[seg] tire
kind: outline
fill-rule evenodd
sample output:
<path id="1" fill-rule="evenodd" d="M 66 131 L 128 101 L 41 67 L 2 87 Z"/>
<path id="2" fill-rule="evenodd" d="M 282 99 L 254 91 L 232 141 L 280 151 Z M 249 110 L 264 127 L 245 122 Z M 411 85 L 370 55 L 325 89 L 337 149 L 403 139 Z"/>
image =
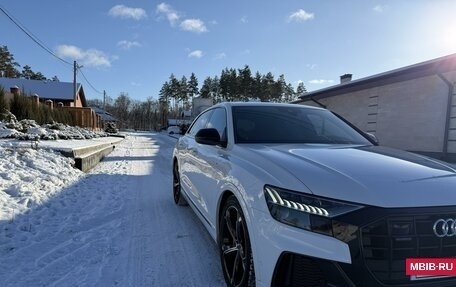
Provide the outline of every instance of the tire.
<path id="1" fill-rule="evenodd" d="M 177 162 L 176 161 L 173 165 L 173 196 L 175 204 L 182 206 L 184 206 L 188 205 L 185 199 L 182 195 L 180 179 L 179 171 Z"/>
<path id="2" fill-rule="evenodd" d="M 227 200 L 221 214 L 219 233 L 219 246 L 222 269 L 226 284 L 230 287 L 255 287 L 255 276 L 253 259 L 249 236 L 244 216 L 240 204 L 234 196 L 230 196 Z"/>

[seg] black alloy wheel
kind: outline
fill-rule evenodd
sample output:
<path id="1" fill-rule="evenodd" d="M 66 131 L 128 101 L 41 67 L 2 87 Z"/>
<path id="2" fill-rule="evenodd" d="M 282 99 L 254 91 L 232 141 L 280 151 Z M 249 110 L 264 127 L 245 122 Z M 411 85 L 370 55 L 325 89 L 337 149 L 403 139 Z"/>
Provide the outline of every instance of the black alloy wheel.
<path id="1" fill-rule="evenodd" d="M 255 278 L 253 260 L 249 237 L 243 213 L 240 205 L 234 196 L 231 196 L 227 201 L 223 209 L 220 221 L 219 242 L 221 262 L 223 273 L 227 286 L 238 287 L 251 287 L 255 286 Z"/>
<path id="2" fill-rule="evenodd" d="M 173 166 L 173 195 L 175 204 L 180 205 L 186 205 L 186 202 L 181 193 L 181 187 L 179 171 L 177 162 L 175 162 Z"/>

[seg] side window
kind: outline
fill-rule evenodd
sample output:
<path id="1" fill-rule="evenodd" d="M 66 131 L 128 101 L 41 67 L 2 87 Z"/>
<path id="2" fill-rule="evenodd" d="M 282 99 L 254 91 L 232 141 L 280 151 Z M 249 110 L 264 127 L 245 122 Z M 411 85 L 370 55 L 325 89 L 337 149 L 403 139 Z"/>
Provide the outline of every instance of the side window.
<path id="1" fill-rule="evenodd" d="M 218 108 L 213 111 L 213 112 L 211 117 L 207 125 L 207 128 L 213 128 L 217 130 L 222 140 L 226 139 L 226 127 L 227 125 L 226 112 L 224 108 Z"/>
<path id="2" fill-rule="evenodd" d="M 190 128 L 188 132 L 189 135 L 195 136 L 197 132 L 201 129 L 206 127 L 207 122 L 211 115 L 213 110 L 210 110 L 200 115 L 195 121 Z"/>

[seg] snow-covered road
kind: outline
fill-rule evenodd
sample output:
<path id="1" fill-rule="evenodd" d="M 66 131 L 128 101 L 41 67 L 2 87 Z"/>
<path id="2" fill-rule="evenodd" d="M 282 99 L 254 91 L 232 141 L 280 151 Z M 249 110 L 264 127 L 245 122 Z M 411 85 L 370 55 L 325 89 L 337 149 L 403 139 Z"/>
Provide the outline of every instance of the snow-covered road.
<path id="1" fill-rule="evenodd" d="M 171 154 L 175 140 L 165 134 L 134 133 L 129 135 L 105 160 L 88 173 L 79 175 L 73 183 L 56 192 L 52 198 L 21 213 L 12 215 L 9 219 L 0 218 L 0 286 L 224 286 L 216 245 L 189 207 L 179 207 L 173 204 L 171 185 Z"/>

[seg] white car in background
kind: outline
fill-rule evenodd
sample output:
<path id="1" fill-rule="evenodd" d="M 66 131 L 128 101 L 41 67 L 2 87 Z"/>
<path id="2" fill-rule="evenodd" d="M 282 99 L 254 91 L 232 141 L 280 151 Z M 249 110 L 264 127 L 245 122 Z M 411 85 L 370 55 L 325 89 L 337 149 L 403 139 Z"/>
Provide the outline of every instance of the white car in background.
<path id="1" fill-rule="evenodd" d="M 256 103 L 224 103 L 212 107 L 199 115 L 192 124 L 186 134 L 178 140 L 173 153 L 173 195 L 176 203 L 190 205 L 218 245 L 223 273 L 228 286 L 456 286 L 456 277 L 420 277 L 406 276 L 404 259 L 418 257 L 456 257 L 456 170 L 445 163 L 418 155 L 376 145 L 374 140 L 328 110 L 297 105 Z"/>
<path id="2" fill-rule="evenodd" d="M 179 126 L 169 126 L 167 129 L 167 133 L 170 134 L 180 134 L 181 132 L 181 130 Z"/>

